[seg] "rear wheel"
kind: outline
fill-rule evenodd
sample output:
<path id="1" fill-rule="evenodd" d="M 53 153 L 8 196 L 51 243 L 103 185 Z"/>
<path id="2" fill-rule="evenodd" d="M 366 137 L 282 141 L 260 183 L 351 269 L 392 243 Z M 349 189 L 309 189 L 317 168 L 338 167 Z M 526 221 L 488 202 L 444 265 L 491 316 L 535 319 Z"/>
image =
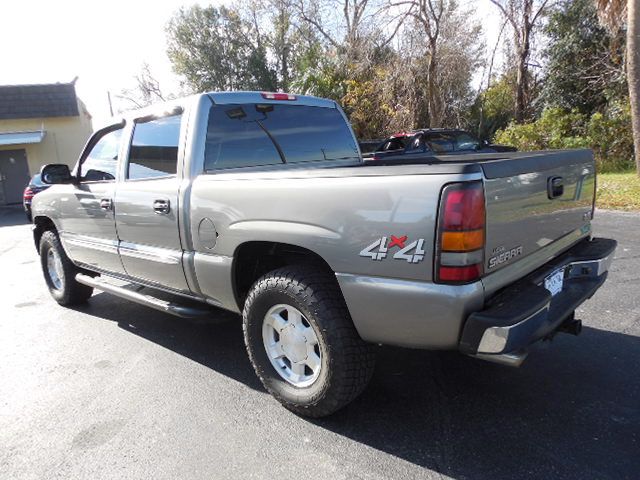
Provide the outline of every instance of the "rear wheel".
<path id="1" fill-rule="evenodd" d="M 91 296 L 93 292 L 93 288 L 78 283 L 75 279 L 75 275 L 81 271 L 71 261 L 67 256 L 63 248 L 57 235 L 54 231 L 45 231 L 40 240 L 40 250 L 41 264 L 46 284 L 53 298 L 61 305 L 72 305 L 86 302 Z"/>
<path id="2" fill-rule="evenodd" d="M 244 337 L 250 359 L 257 374 L 266 389 L 287 408 L 301 415 L 312 417 L 321 417 L 331 414 L 349 403 L 363 391 L 370 379 L 374 369 L 375 359 L 373 347 L 362 340 L 355 329 L 334 276 L 307 266 L 295 266 L 282 268 L 269 273 L 258 280 L 253 286 L 245 303 L 243 314 Z"/>

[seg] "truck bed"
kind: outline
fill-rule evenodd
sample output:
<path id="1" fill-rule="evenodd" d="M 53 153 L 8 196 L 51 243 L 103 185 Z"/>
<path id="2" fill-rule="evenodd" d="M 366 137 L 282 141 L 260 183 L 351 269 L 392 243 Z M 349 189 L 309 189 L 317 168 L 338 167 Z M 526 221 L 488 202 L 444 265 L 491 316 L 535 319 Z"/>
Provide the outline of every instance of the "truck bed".
<path id="1" fill-rule="evenodd" d="M 477 172 L 484 176 L 487 218 L 485 252 L 485 272 L 490 274 L 535 252 L 576 231 L 583 236 L 589 234 L 595 188 L 595 169 L 592 152 L 585 149 L 569 150 L 433 156 L 429 155 L 404 155 L 390 156 L 380 160 L 365 160 L 363 165 L 394 167 L 412 165 L 424 165 L 430 168 L 455 167 L 466 173 Z M 552 199 L 549 184 L 552 180 L 561 184 L 562 192 Z"/>

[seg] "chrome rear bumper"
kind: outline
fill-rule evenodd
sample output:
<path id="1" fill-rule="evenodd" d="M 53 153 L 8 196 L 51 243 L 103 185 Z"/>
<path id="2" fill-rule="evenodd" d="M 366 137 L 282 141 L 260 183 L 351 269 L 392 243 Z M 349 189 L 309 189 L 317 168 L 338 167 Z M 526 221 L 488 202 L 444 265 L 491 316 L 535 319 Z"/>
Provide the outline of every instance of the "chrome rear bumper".
<path id="1" fill-rule="evenodd" d="M 528 346 L 555 331 L 565 322 L 573 319 L 573 313 L 576 308 L 595 293 L 605 281 L 612 261 L 617 243 L 613 240 L 597 238 L 581 242 L 520 281 L 508 287 L 487 302 L 484 310 L 471 314 L 464 326 L 459 348 L 465 354 L 485 357 L 492 355 L 520 355 Z M 564 273 L 562 290 L 554 296 L 544 287 L 544 282 L 548 275 L 561 269 Z"/>

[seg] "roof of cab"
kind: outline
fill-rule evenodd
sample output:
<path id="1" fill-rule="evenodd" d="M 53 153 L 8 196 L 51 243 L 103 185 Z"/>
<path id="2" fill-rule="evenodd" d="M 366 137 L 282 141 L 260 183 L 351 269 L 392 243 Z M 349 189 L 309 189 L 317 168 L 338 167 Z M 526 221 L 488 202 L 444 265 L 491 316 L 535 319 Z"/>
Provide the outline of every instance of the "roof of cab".
<path id="1" fill-rule="evenodd" d="M 150 115 L 158 115 L 167 114 L 175 108 L 183 105 L 196 98 L 207 96 L 216 104 L 270 103 L 279 104 L 287 104 L 311 106 L 330 108 L 336 108 L 336 103 L 332 100 L 317 97 L 293 94 L 296 100 L 281 100 L 267 99 L 262 96 L 264 92 L 252 91 L 233 91 L 231 92 L 209 92 L 192 95 L 157 103 L 138 109 L 131 110 L 121 113 L 101 122 L 94 124 L 94 132 L 121 123 L 126 120 L 141 118 Z"/>
<path id="2" fill-rule="evenodd" d="M 332 100 L 311 96 L 292 94 L 296 100 L 281 100 L 267 99 L 262 94 L 266 92 L 250 91 L 234 91 L 232 92 L 211 92 L 207 93 L 212 100 L 217 104 L 232 104 L 255 103 L 266 103 L 289 104 L 332 108 L 336 108 L 336 103 Z"/>

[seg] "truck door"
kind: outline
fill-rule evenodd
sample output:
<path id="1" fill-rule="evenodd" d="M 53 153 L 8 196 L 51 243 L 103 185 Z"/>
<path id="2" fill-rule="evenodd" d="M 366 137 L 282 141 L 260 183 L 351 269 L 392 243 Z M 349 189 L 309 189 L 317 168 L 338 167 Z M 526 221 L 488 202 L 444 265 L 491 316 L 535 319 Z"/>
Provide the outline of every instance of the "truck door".
<path id="1" fill-rule="evenodd" d="M 68 254 L 75 261 L 103 271 L 121 274 L 125 273 L 118 254 L 118 240 L 115 226 L 113 200 L 121 139 L 123 131 L 123 124 L 117 124 L 96 132 L 91 138 L 80 158 L 77 174 L 78 182 L 69 186 L 69 194 L 62 198 L 60 206 L 62 214 L 60 220 L 61 229 L 60 234 Z"/>
<path id="2" fill-rule="evenodd" d="M 146 117 L 135 121 L 131 143 L 123 170 L 122 181 L 118 185 L 115 201 L 115 216 L 120 245 L 119 249 L 122 262 L 128 275 L 142 281 L 185 292 L 189 291 L 182 264 L 183 253 L 178 225 L 179 211 L 178 196 L 180 185 L 177 170 L 182 114 L 175 114 L 162 117 Z"/>

